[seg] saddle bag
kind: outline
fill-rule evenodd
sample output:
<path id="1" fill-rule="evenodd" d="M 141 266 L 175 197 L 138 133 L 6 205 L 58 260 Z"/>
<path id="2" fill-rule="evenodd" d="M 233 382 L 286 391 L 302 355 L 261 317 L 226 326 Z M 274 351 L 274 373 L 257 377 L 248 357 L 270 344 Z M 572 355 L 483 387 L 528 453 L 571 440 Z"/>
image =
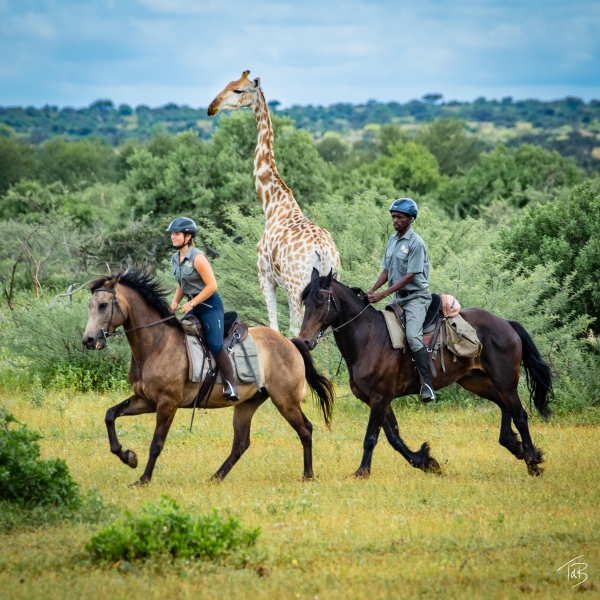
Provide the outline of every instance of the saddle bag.
<path id="1" fill-rule="evenodd" d="M 482 349 L 482 345 L 478 338 L 476 331 L 470 324 L 459 315 L 445 319 L 446 333 L 446 342 L 449 350 L 454 354 L 461 357 L 465 357 L 474 358 L 480 355 Z"/>

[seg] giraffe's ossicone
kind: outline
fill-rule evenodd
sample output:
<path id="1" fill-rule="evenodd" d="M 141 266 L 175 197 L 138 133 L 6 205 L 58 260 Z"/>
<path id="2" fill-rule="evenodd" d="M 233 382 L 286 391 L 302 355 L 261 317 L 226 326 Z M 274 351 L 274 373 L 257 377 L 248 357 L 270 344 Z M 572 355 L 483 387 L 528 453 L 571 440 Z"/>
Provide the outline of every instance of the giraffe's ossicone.
<path id="1" fill-rule="evenodd" d="M 261 239 L 257 246 L 259 282 L 267 305 L 270 327 L 278 331 L 276 297 L 277 285 L 287 291 L 290 313 L 290 331 L 294 336 L 298 334 L 303 312 L 300 296 L 303 289 L 310 281 L 313 268 L 317 269 L 322 276 L 340 267 L 339 253 L 329 232 L 310 221 L 302 212 L 291 191 L 281 178 L 277 170 L 273 150 L 273 130 L 268 107 L 258 79 L 248 79 L 249 71 L 245 71 L 240 79 L 232 82 L 213 100 L 208 109 L 208 115 L 213 116 L 221 110 L 234 110 L 249 106 L 255 115 L 258 137 L 254 160 L 254 177 L 256 189 L 266 218 L 265 228 Z"/>

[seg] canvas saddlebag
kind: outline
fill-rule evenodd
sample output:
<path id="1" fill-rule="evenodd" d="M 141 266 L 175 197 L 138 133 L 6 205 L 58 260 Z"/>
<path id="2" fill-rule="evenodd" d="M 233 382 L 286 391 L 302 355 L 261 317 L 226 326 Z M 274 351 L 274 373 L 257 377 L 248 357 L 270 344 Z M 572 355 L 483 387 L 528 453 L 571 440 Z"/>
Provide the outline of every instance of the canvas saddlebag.
<path id="1" fill-rule="evenodd" d="M 447 318 L 445 322 L 446 332 L 446 342 L 449 350 L 457 356 L 474 358 L 480 355 L 482 349 L 482 345 L 474 328 L 458 314 L 457 316 Z"/>

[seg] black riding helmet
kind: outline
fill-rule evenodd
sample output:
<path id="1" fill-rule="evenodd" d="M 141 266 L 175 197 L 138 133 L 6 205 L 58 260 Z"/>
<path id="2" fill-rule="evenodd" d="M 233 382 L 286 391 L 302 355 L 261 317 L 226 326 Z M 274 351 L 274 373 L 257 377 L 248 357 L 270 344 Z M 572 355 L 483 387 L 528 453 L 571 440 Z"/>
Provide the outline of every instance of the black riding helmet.
<path id="1" fill-rule="evenodd" d="M 195 235 L 197 231 L 197 227 L 194 221 L 186 217 L 180 217 L 171 222 L 171 223 L 166 230 L 168 232 L 180 232 L 188 234 Z"/>

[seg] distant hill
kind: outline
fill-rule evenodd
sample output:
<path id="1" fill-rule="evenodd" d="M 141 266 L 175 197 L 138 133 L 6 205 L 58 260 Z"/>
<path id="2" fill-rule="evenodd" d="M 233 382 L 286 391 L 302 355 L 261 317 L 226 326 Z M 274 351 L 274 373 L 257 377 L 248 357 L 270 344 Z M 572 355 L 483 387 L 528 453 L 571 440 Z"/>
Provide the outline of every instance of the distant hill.
<path id="1" fill-rule="evenodd" d="M 492 145 L 500 141 L 513 145 L 526 141 L 557 150 L 563 154 L 576 156 L 581 165 L 597 169 L 600 162 L 600 100 L 585 102 L 578 98 L 570 97 L 553 101 L 526 100 L 514 101 L 510 96 L 499 101 L 479 98 L 472 102 L 443 102 L 439 94 L 429 94 L 422 99 L 403 103 L 396 102 L 382 103 L 373 100 L 363 104 L 339 103 L 328 106 L 295 106 L 280 110 L 276 100 L 269 104 L 278 114 L 290 116 L 299 128 L 307 129 L 316 140 L 329 131 L 355 138 L 366 130 L 394 121 L 410 131 L 422 123 L 445 117 L 456 117 L 466 121 L 471 131 Z M 110 145 L 117 146 L 127 140 L 145 141 L 160 132 L 176 133 L 192 129 L 203 138 L 211 137 L 218 119 L 208 117 L 204 108 L 197 109 L 172 103 L 156 108 L 141 105 L 135 108 L 124 104 L 117 106 L 110 100 L 96 100 L 89 107 L 78 109 L 67 107 L 60 109 L 56 106 L 32 107 L 0 107 L 0 135 L 12 135 L 36 144 L 56 136 L 62 136 L 70 141 L 92 136 L 105 139 Z"/>

